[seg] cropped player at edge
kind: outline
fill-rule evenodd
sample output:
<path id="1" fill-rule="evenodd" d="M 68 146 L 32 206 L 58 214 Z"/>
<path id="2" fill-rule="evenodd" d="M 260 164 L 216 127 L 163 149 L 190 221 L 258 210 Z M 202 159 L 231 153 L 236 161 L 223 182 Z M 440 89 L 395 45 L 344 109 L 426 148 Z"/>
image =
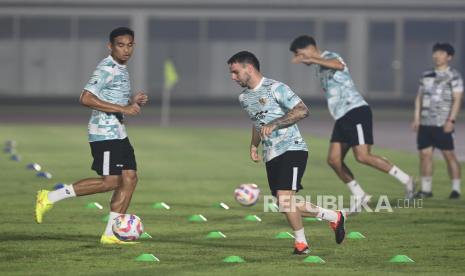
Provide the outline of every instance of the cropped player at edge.
<path id="1" fill-rule="evenodd" d="M 235 54 L 227 61 L 232 79 L 245 89 L 239 96 L 240 105 L 246 111 L 253 123 L 250 150 L 250 156 L 253 162 L 260 162 L 258 150 L 260 141 L 263 147 L 263 158 L 265 162 L 269 186 L 273 195 L 277 197 L 280 210 L 286 217 L 295 234 L 294 254 L 308 254 L 310 250 L 305 235 L 301 216 L 312 216 L 328 221 L 335 233 L 336 242 L 340 244 L 345 238 L 345 214 L 341 211 L 335 211 L 322 208 L 307 202 L 295 202 L 295 193 L 302 189 L 301 181 L 306 168 L 308 153 L 307 146 L 301 135 L 296 123 L 309 115 L 309 110 L 299 97 L 286 85 L 278 81 L 266 78 L 261 74 L 259 62 L 255 55 L 246 51 L 242 51 Z"/>
<path id="2" fill-rule="evenodd" d="M 348 68 L 344 61 L 337 53 L 319 50 L 313 37 L 304 35 L 296 38 L 290 45 L 290 51 L 294 53 L 292 63 L 296 64 L 301 63 L 316 66 L 317 75 L 326 96 L 330 113 L 335 120 L 328 156 L 328 163 L 342 181 L 346 184 L 353 195 L 358 200 L 358 204 L 351 206 L 351 213 L 360 211 L 360 205 L 369 201 L 371 197 L 362 188 L 344 161 L 347 153 L 351 148 L 358 163 L 373 167 L 394 177 L 405 186 L 405 198 L 410 199 L 414 197 L 415 184 L 414 179 L 385 158 L 372 154 L 371 147 L 374 143 L 373 138 L 372 115 L 371 108 L 356 89 Z"/>
<path id="3" fill-rule="evenodd" d="M 136 115 L 140 113 L 140 106 L 147 102 L 148 98 L 142 91 L 131 97 L 129 76 L 126 65 L 134 50 L 134 33 L 130 28 L 120 27 L 110 32 L 108 47 L 110 55 L 101 61 L 81 94 L 80 103 L 92 109 L 92 114 L 88 126 L 88 138 L 93 158 L 92 170 L 102 177 L 94 178 L 88 178 L 80 180 L 71 185 L 66 185 L 54 191 L 40 190 L 37 195 L 35 211 L 35 219 L 37 223 L 42 223 L 44 214 L 52 208 L 57 201 L 73 197 L 89 195 L 103 192 L 114 191 L 111 199 L 109 219 L 104 232 L 99 241 L 103 244 L 132 244 L 136 242 L 125 242 L 120 240 L 113 234 L 112 225 L 115 218 L 127 211 L 129 205 L 138 180 L 137 175 L 137 166 L 133 148 L 127 136 L 124 121 L 124 115 Z"/>

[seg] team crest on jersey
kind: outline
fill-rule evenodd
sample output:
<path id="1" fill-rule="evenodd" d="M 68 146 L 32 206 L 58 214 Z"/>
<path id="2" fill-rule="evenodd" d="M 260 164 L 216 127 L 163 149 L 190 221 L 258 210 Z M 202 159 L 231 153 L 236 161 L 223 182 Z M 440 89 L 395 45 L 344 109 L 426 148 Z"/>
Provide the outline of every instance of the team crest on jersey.
<path id="1" fill-rule="evenodd" d="M 259 101 L 260 104 L 264 106 L 265 104 L 266 106 L 267 100 L 266 98 L 265 98 L 260 98 Z"/>

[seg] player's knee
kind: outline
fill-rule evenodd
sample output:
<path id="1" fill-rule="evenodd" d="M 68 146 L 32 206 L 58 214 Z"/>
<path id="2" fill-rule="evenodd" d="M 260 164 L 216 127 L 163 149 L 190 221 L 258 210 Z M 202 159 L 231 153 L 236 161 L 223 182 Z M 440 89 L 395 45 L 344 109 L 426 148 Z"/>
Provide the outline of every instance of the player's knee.
<path id="1" fill-rule="evenodd" d="M 126 184 L 134 186 L 137 184 L 138 180 L 137 174 L 134 172 L 123 173 L 123 180 L 125 183 Z"/>
<path id="2" fill-rule="evenodd" d="M 119 178 L 115 177 L 104 177 L 102 184 L 104 188 L 104 190 L 109 191 L 115 190 L 118 187 L 119 183 Z"/>
<path id="3" fill-rule="evenodd" d="M 423 161 L 432 160 L 433 153 L 429 151 L 421 151 L 420 153 L 420 157 Z"/>
<path id="4" fill-rule="evenodd" d="M 334 169 L 337 169 L 341 167 L 341 161 L 337 158 L 332 157 L 328 157 L 327 162 L 328 165 Z"/>
<path id="5" fill-rule="evenodd" d="M 362 164 L 369 164 L 370 162 L 370 158 L 368 154 L 357 154 L 355 155 L 357 162 L 358 162 Z"/>

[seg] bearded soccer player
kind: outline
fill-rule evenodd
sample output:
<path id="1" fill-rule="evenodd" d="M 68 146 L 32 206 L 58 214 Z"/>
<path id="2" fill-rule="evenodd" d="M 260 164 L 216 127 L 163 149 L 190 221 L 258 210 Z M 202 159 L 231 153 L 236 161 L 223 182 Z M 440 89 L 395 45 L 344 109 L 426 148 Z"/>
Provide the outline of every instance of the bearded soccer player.
<path id="1" fill-rule="evenodd" d="M 353 195 L 357 200 L 358 204 L 351 206 L 351 213 L 360 211 L 360 205 L 368 202 L 371 197 L 362 188 L 360 184 L 343 160 L 350 149 L 359 163 L 375 168 L 394 177 L 404 186 L 406 199 L 412 199 L 414 194 L 415 186 L 414 178 L 393 164 L 385 158 L 372 154 L 371 150 L 374 143 L 373 139 L 372 112 L 370 107 L 357 90 L 355 86 L 346 64 L 339 54 L 333 52 L 320 50 L 313 37 L 304 35 L 296 38 L 290 45 L 290 50 L 294 55 L 292 63 L 296 64 L 300 63 L 315 66 L 319 80 L 326 96 L 330 113 L 335 121 L 330 143 L 328 158 L 328 163 L 343 183 L 345 183 Z"/>
<path id="2" fill-rule="evenodd" d="M 111 54 L 100 62 L 84 89 L 80 97 L 81 104 L 92 109 L 92 114 L 88 126 L 88 138 L 93 159 L 92 168 L 100 177 L 82 179 L 70 185 L 66 185 L 54 191 L 42 190 L 38 191 L 35 210 L 35 219 L 38 224 L 42 223 L 44 214 L 52 208 L 56 202 L 72 197 L 90 195 L 103 192 L 114 191 L 111 199 L 109 219 L 104 232 L 99 240 L 103 244 L 133 244 L 137 243 L 120 241 L 112 232 L 112 223 L 118 215 L 126 213 L 138 180 L 137 175 L 137 166 L 134 151 L 126 132 L 124 121 L 124 115 L 139 115 L 142 106 L 148 101 L 148 98 L 142 91 L 131 97 L 130 83 L 127 64 L 134 50 L 134 33 L 130 28 L 120 27 L 110 33 L 108 47 Z"/>
<path id="3" fill-rule="evenodd" d="M 294 230 L 295 238 L 294 254 L 302 255 L 311 252 L 305 234 L 301 216 L 309 216 L 316 217 L 329 222 L 335 233 L 336 243 L 340 244 L 345 238 L 345 214 L 341 211 L 335 211 L 322 208 L 307 202 L 297 202 L 294 195 L 302 188 L 301 180 L 305 172 L 308 154 L 307 146 L 301 135 L 296 123 L 309 115 L 309 110 L 299 97 L 285 84 L 265 77 L 260 72 L 260 64 L 255 55 L 244 50 L 232 56 L 228 61 L 231 78 L 244 89 L 239 98 L 240 104 L 253 122 L 250 149 L 250 156 L 253 162 L 259 162 L 260 158 L 258 148 L 261 142 L 263 149 L 263 159 L 266 163 L 266 169 L 269 186 L 273 196 L 277 197 L 280 210 L 286 217 L 290 226 Z"/>

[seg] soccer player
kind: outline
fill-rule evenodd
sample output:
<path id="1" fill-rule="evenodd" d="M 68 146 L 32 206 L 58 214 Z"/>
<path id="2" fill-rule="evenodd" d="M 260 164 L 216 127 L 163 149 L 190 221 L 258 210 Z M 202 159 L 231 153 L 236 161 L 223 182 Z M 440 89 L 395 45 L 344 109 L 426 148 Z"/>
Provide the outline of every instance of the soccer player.
<path id="1" fill-rule="evenodd" d="M 35 219 L 37 223 L 42 223 L 44 214 L 52 208 L 56 202 L 69 198 L 113 191 L 113 195 L 111 199 L 109 219 L 104 232 L 99 241 L 103 244 L 132 244 L 136 242 L 122 242 L 112 232 L 112 222 L 117 216 L 126 213 L 138 180 L 137 175 L 137 166 L 133 148 L 127 136 L 124 121 L 124 115 L 136 115 L 140 113 L 141 107 L 148 101 L 148 97 L 142 92 L 137 93 L 131 99 L 130 83 L 127 64 L 134 50 L 134 33 L 131 29 L 124 27 L 119 27 L 110 32 L 108 47 L 111 54 L 100 62 L 84 89 L 80 97 L 80 103 L 92 109 L 92 114 L 88 126 L 88 138 L 93 158 L 92 168 L 100 177 L 83 179 L 53 191 L 42 190 L 38 191 L 35 209 Z"/>
<path id="2" fill-rule="evenodd" d="M 453 58 L 455 51 L 452 45 L 448 43 L 436 43 L 433 47 L 433 52 L 432 57 L 435 67 L 434 69 L 425 71 L 422 75 L 418 92 L 415 102 L 415 107 L 414 120 L 411 127 L 417 132 L 417 145 L 420 157 L 421 190 L 416 195 L 417 198 L 425 198 L 432 197 L 433 149 L 438 147 L 446 161 L 450 178 L 452 182 L 452 191 L 449 197 L 451 199 L 459 199 L 461 191 L 461 168 L 454 152 L 454 136 L 453 136 L 455 120 L 460 109 L 463 91 L 463 81 L 459 72 L 453 68 L 449 67 L 449 63 Z"/>
<path id="3" fill-rule="evenodd" d="M 259 62 L 255 55 L 246 51 L 241 51 L 232 56 L 227 62 L 231 75 L 232 80 L 236 81 L 241 87 L 245 88 L 239 97 L 240 104 L 253 122 L 250 149 L 250 156 L 253 162 L 259 162 L 260 158 L 258 151 L 260 141 L 263 147 L 263 158 L 266 163 L 266 168 L 269 186 L 273 196 L 277 197 L 280 209 L 285 215 L 295 234 L 295 245 L 294 254 L 306 254 L 310 252 L 303 228 L 302 216 L 313 216 L 328 221 L 335 232 L 335 237 L 338 244 L 344 240 L 345 234 L 344 224 L 346 215 L 342 212 L 324 209 L 307 202 L 295 202 L 295 193 L 302 189 L 301 180 L 305 172 L 308 154 L 307 146 L 301 135 L 296 123 L 309 115 L 309 110 L 297 95 L 286 85 L 278 81 L 266 78 L 261 74 Z"/>
<path id="4" fill-rule="evenodd" d="M 372 154 L 371 149 L 373 144 L 372 113 L 369 106 L 355 87 L 347 66 L 343 60 L 337 53 L 319 50 L 313 37 L 304 35 L 296 38 L 290 45 L 290 51 L 294 53 L 292 63 L 296 64 L 301 63 L 315 66 L 322 87 L 325 92 L 330 113 L 336 122 L 333 129 L 328 156 L 328 163 L 342 181 L 346 184 L 350 191 L 357 200 L 358 204 L 351 206 L 351 212 L 360 211 L 360 205 L 369 201 L 371 197 L 363 189 L 350 170 L 344 162 L 347 153 L 351 148 L 356 159 L 359 163 L 373 167 L 394 177 L 405 187 L 405 199 L 413 198 L 415 186 L 414 179 L 385 158 Z"/>

